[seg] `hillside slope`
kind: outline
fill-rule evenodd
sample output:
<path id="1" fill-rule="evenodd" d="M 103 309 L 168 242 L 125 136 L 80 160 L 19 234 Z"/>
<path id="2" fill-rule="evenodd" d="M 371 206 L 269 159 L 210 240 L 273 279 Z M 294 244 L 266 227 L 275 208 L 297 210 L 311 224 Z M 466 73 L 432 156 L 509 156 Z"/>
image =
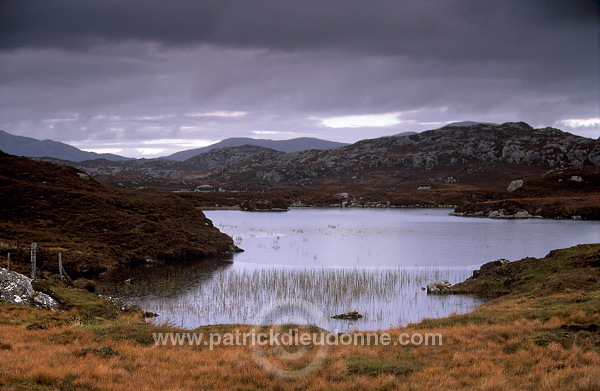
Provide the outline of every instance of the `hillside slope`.
<path id="1" fill-rule="evenodd" d="M 69 271 L 75 274 L 92 274 L 118 263 L 142 262 L 148 259 L 163 261 L 208 257 L 235 249 L 232 239 L 218 230 L 202 213 L 180 197 L 162 192 L 123 190 L 107 188 L 75 168 L 13 156 L 0 152 L 0 239 L 8 251 L 12 247 L 36 242 L 45 247 L 69 250 L 76 254 L 69 258 L 75 263 Z M 12 261 L 19 262 L 18 256 L 14 253 Z"/>

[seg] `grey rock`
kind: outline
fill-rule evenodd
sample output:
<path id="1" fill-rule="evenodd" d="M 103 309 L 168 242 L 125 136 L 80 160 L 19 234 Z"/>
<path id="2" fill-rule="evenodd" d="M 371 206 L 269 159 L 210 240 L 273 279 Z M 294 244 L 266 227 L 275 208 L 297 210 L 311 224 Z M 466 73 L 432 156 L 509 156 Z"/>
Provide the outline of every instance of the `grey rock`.
<path id="1" fill-rule="evenodd" d="M 58 302 L 48 295 L 42 292 L 35 292 L 32 298 L 33 302 L 35 306 L 41 309 L 52 310 L 60 310 L 61 308 Z"/>
<path id="2" fill-rule="evenodd" d="M 532 218 L 533 216 L 527 211 L 521 211 L 517 212 L 514 214 L 507 214 L 505 210 L 503 209 L 502 209 L 494 211 L 490 211 L 487 216 L 488 218 L 499 219 L 517 219 Z"/>
<path id="3" fill-rule="evenodd" d="M 519 188 L 523 186 L 523 180 L 513 180 L 509 185 L 507 189 L 508 192 L 513 192 Z"/>
<path id="4" fill-rule="evenodd" d="M 452 285 L 446 280 L 441 280 L 436 282 L 428 284 L 426 285 L 427 294 L 441 294 L 448 290 L 448 288 Z"/>
<path id="5" fill-rule="evenodd" d="M 494 211 L 490 211 L 487 216 L 489 218 L 501 218 L 505 216 L 504 211 L 502 210 L 498 210 Z"/>
<path id="6" fill-rule="evenodd" d="M 529 212 L 525 211 L 520 211 L 516 213 L 515 212 L 514 218 L 531 218 L 533 217 Z"/>
<path id="7" fill-rule="evenodd" d="M 2 268 L 0 268 L 0 301 L 14 304 L 18 304 L 50 310 L 60 310 L 61 308 L 58 302 L 51 297 L 44 293 L 35 291 L 32 285 L 31 279 L 19 273 Z"/>
<path id="8" fill-rule="evenodd" d="M 124 299 L 100 295 L 100 297 L 111 302 L 114 306 L 118 307 L 121 311 L 128 312 L 140 312 L 142 311 L 141 307 L 137 303 Z"/>
<path id="9" fill-rule="evenodd" d="M 278 182 L 282 180 L 283 178 L 281 174 L 274 170 L 266 171 L 259 171 L 261 170 L 257 171 L 255 175 L 255 179 L 261 181 L 274 182 Z"/>
<path id="10" fill-rule="evenodd" d="M 31 297 L 35 292 L 31 284 L 31 280 L 24 275 L 8 270 L 4 268 L 0 268 L 0 301 L 17 304 L 31 305 Z"/>

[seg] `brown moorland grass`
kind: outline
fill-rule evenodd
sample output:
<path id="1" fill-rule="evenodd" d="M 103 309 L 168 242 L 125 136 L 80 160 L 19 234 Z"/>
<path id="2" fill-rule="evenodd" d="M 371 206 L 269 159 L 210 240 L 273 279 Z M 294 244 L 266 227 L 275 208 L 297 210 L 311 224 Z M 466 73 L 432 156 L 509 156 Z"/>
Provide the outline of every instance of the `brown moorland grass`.
<path id="1" fill-rule="evenodd" d="M 594 261 L 600 253 L 600 244 L 579 246 L 552 252 L 544 259 L 528 261 L 529 267 L 519 268 L 518 278 L 524 277 L 524 283 L 510 287 L 512 291 L 490 301 L 471 313 L 424 321 L 388 331 L 394 341 L 403 333 L 440 333 L 443 337 L 443 345 L 332 346 L 321 365 L 307 376 L 284 378 L 265 371 L 253 360 L 248 346 L 217 346 L 212 350 L 205 346 L 154 345 L 152 332 L 174 332 L 183 331 L 164 325 L 147 325 L 138 313 L 111 313 L 109 305 L 89 292 L 76 290 L 57 292 L 69 297 L 72 308 L 63 312 L 50 312 L 0 303 L 0 390 L 354 390 L 413 390 L 436 389 L 465 390 L 569 390 L 588 391 L 600 389 L 598 370 L 600 366 L 600 332 L 593 326 L 600 323 L 600 274 Z M 250 325 L 221 325 L 200 327 L 196 332 L 249 332 Z M 551 278 L 562 283 L 550 289 L 542 287 Z"/>

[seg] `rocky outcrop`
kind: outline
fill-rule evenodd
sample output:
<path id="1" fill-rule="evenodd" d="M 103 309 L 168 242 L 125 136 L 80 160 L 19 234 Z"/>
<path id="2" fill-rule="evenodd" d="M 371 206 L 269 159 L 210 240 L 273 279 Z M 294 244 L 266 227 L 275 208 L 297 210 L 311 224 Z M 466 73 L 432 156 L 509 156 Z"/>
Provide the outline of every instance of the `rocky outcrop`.
<path id="1" fill-rule="evenodd" d="M 444 294 L 451 286 L 451 284 L 446 280 L 441 280 L 436 282 L 428 284 L 426 285 L 427 294 Z"/>
<path id="2" fill-rule="evenodd" d="M 526 211 L 518 211 L 514 213 L 507 212 L 503 209 L 499 210 L 492 211 L 487 214 L 488 219 L 489 218 L 502 219 L 523 219 L 530 218 L 534 217 Z"/>
<path id="3" fill-rule="evenodd" d="M 493 194 L 488 193 L 478 199 L 469 199 L 457 206 L 453 215 L 472 217 L 482 217 L 500 219 L 545 218 L 564 219 L 582 219 L 589 220 L 600 219 L 600 209 L 598 205 L 598 189 L 600 189 L 600 172 L 572 169 L 568 170 L 553 170 L 541 176 L 528 178 L 524 185 L 512 194 L 499 189 Z"/>
<path id="4" fill-rule="evenodd" d="M 263 147 L 254 145 L 245 145 L 238 147 L 231 147 L 216 149 L 210 151 L 196 156 L 186 160 L 183 164 L 184 168 L 193 169 L 208 170 L 218 168 L 223 168 L 241 162 L 248 166 L 252 166 L 256 164 L 262 165 L 266 162 L 276 161 L 286 155 L 286 153 Z"/>
<path id="5" fill-rule="evenodd" d="M 4 268 L 0 268 L 0 301 L 15 304 L 19 304 L 49 310 L 60 310 L 61 308 L 58 302 L 48 295 L 42 292 L 35 291 L 32 285 L 32 280 L 24 275 L 8 270 Z"/>

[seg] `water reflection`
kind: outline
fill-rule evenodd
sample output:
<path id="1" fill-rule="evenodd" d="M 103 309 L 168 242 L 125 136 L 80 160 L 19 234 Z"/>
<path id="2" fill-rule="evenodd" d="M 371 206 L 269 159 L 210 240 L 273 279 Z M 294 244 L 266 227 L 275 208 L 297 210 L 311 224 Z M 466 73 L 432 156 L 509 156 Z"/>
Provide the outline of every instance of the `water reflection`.
<path id="1" fill-rule="evenodd" d="M 138 300 L 144 300 L 156 298 L 171 299 L 176 299 L 187 292 L 211 281 L 216 274 L 231 267 L 232 263 L 230 259 L 215 259 L 200 261 L 190 261 L 178 263 L 170 263 L 158 265 L 150 264 L 124 268 L 117 268 L 99 277 L 98 281 L 99 293 L 110 296 Z"/>

